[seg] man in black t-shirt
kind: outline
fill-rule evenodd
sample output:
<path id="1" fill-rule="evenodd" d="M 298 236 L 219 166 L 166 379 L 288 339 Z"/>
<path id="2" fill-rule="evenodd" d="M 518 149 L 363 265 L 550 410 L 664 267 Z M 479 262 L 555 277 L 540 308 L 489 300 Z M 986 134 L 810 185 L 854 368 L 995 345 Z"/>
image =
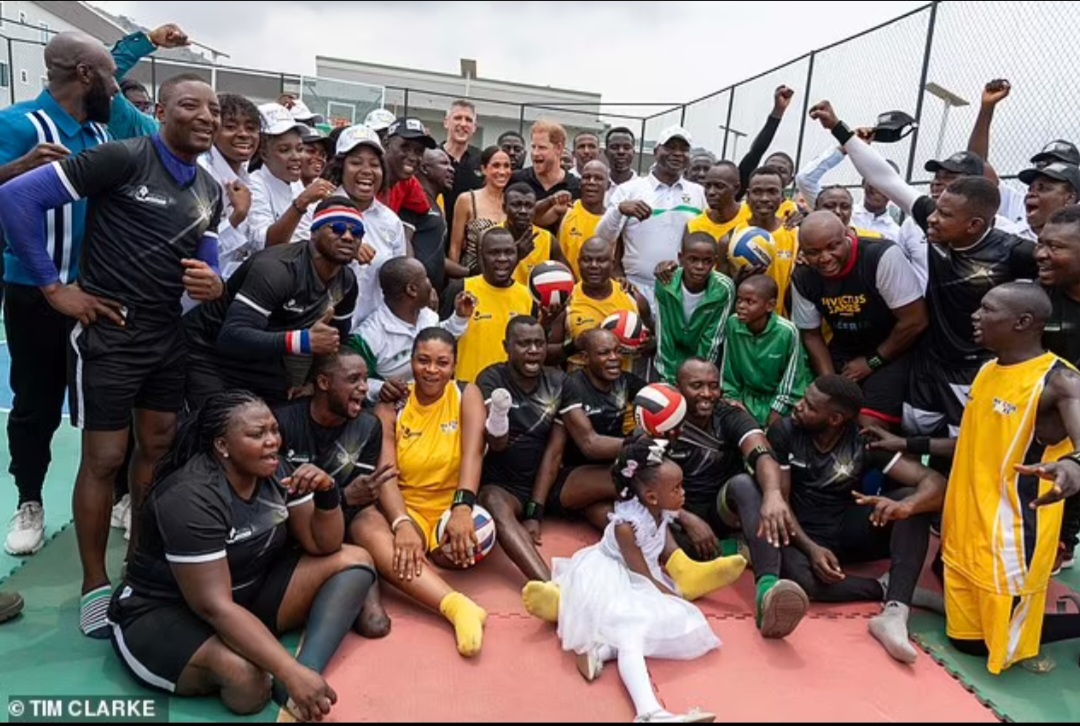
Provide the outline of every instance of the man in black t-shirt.
<path id="1" fill-rule="evenodd" d="M 180 320 L 183 292 L 200 302 L 219 298 L 224 288 L 217 271 L 217 230 L 223 206 L 219 184 L 195 162 L 209 148 L 220 125 L 220 109 L 213 88 L 193 76 L 177 76 L 162 84 L 159 105 L 160 134 L 103 145 L 28 173 L 4 186 L 0 213 L 7 240 L 54 309 L 79 321 L 71 335 L 70 367 L 72 422 L 83 429 L 82 461 L 75 487 L 75 521 L 83 569 L 80 627 L 85 635 L 108 637 L 105 607 L 111 594 L 105 559 L 114 479 L 124 461 L 133 409 L 136 447 L 131 468 L 132 511 L 137 514 L 144 489 L 150 485 L 154 466 L 170 445 L 183 401 L 186 343 Z M 90 203 L 78 283 L 64 287 L 45 246 L 47 211 L 84 198 Z"/>
<path id="2" fill-rule="evenodd" d="M 548 501 L 558 502 L 559 492 L 553 490 L 566 439 L 565 430 L 557 419 L 566 375 L 556 369 L 544 367 L 547 339 L 544 329 L 534 317 L 517 316 L 507 324 L 505 342 L 509 362 L 488 367 L 476 379 L 490 411 L 486 426 L 487 452 L 484 459 L 481 481 L 480 501 L 491 513 L 495 521 L 500 545 L 529 580 L 549 581 L 551 576 L 549 568 L 536 548 L 541 542 L 540 528 Z"/>
<path id="3" fill-rule="evenodd" d="M 783 473 L 792 519 L 788 532 L 782 532 L 781 574 L 799 584 L 812 600 L 822 602 L 885 601 L 884 613 L 870 622 L 871 632 L 895 659 L 912 663 L 917 655 L 908 641 L 907 620 L 928 548 L 931 513 L 941 511 L 946 481 L 941 475 L 902 455 L 869 450 L 855 422 L 863 403 L 859 385 L 841 376 L 824 376 L 811 385 L 793 413 L 770 428 L 768 438 Z M 844 573 L 840 565 L 891 558 L 888 582 Z M 877 470 L 902 487 L 875 497 L 862 494 L 863 476 Z"/>
<path id="4" fill-rule="evenodd" d="M 763 431 L 746 411 L 721 401 L 720 372 L 713 362 L 691 357 L 681 365 L 677 373 L 678 388 L 687 401 L 687 414 L 680 434 L 668 456 L 682 468 L 686 503 L 678 521 L 682 532 L 675 535 L 684 550 L 705 562 L 719 555 L 735 554 L 722 546 L 717 552 L 717 538 L 741 527 L 748 544 L 757 584 L 757 625 L 765 638 L 783 638 L 792 632 L 806 614 L 809 604 L 807 596 L 796 583 L 780 579 L 780 553 L 759 531 L 764 495 L 782 497 L 781 472 Z M 748 473 L 748 463 L 754 475 Z"/>
<path id="5" fill-rule="evenodd" d="M 572 510 L 583 510 L 591 523 L 600 529 L 604 528 L 616 493 L 610 472 L 611 465 L 617 457 L 625 437 L 635 429 L 633 401 L 645 382 L 633 374 L 623 372 L 620 345 L 613 333 L 602 328 L 588 331 L 578 338 L 578 344 L 585 358 L 585 367 L 569 375 L 564 387 L 560 414 L 568 436 L 562 471 L 556 484 L 561 508 Z"/>
<path id="6" fill-rule="evenodd" d="M 212 394 L 232 388 L 249 389 L 273 405 L 287 401 L 289 381 L 285 365 L 286 356 L 334 354 L 349 333 L 358 293 L 356 279 L 348 264 L 357 257 L 364 229 L 359 210 L 351 200 L 338 196 L 320 202 L 313 217 L 310 242 L 271 247 L 247 259 L 229 279 L 225 295 L 212 303 L 201 305 L 185 317 L 191 360 L 187 378 L 187 400 L 195 410 Z"/>
<path id="7" fill-rule="evenodd" d="M 797 266 L 792 275 L 792 315 L 817 376 L 839 373 L 860 384 L 865 399 L 860 424 L 883 424 L 894 428 L 900 426 L 910 369 L 908 353 L 929 324 L 922 284 L 902 250 L 888 239 L 861 239 L 832 212 L 820 211 L 809 214 L 799 228 L 799 252 L 807 264 Z M 827 323 L 833 335 L 827 344 L 821 324 Z"/>
<path id="8" fill-rule="evenodd" d="M 378 468 L 382 445 L 382 426 L 372 413 L 363 410 L 368 390 L 368 371 L 363 356 L 345 347 L 338 354 L 314 357 L 309 378 L 314 388 L 314 395 L 274 409 L 282 440 L 281 453 L 284 462 L 294 469 L 306 464 L 312 464 L 332 477 L 340 490 L 348 541 L 356 542 L 356 534 L 351 529 L 356 513 L 377 501 L 382 484 L 397 475 L 390 467 Z M 369 590 L 359 618 L 360 634 L 369 638 L 382 638 L 390 632 L 390 621 L 382 607 L 377 582 Z"/>

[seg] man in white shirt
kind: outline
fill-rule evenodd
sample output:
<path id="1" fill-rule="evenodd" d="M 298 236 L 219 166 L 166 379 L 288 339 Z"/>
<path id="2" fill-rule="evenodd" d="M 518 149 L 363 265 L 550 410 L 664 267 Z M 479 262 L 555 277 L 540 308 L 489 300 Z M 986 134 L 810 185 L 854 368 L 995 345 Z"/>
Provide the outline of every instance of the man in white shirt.
<path id="1" fill-rule="evenodd" d="M 619 185 L 638 179 L 638 175 L 633 167 L 636 155 L 635 150 L 636 140 L 634 134 L 628 127 L 614 127 L 607 132 L 605 138 L 605 154 L 610 172 L 612 190 Z"/>
<path id="2" fill-rule="evenodd" d="M 682 178 L 688 166 L 692 141 L 689 131 L 674 125 L 661 132 L 654 151 L 656 162 L 651 174 L 620 185 L 612 194 L 608 208 L 597 229 L 597 235 L 612 241 L 622 238 L 621 270 L 649 302 L 651 307 L 655 305 L 655 269 L 660 262 L 677 259 L 687 223 L 701 214 L 707 206 L 704 190 L 701 186 Z"/>
<path id="3" fill-rule="evenodd" d="M 851 225 L 858 229 L 875 232 L 890 240 L 898 240 L 900 233 L 900 227 L 890 214 L 888 198 L 863 180 L 863 202 L 852 210 Z M 797 174 L 795 179 L 798 190 L 810 207 L 816 209 L 816 200 L 822 189 L 822 180 L 830 170 L 840 165 L 846 158 L 846 154 L 838 147 L 830 147 L 818 157 L 810 162 Z M 899 173 L 899 169 L 892 161 L 886 160 L 893 169 Z"/>
<path id="4" fill-rule="evenodd" d="M 475 308 L 475 298 L 467 292 L 460 292 L 455 299 L 455 315 L 440 323 L 437 313 L 429 307 L 432 287 L 422 263 L 413 258 L 398 257 L 387 261 L 379 271 L 379 282 L 384 297 L 374 313 L 365 320 L 349 339 L 348 345 L 360 352 L 367 362 L 370 375 L 368 399 L 372 401 L 384 400 L 395 401 L 407 394 L 407 384 L 413 380 L 411 362 L 413 344 L 420 331 L 430 327 L 441 327 L 458 339 L 465 332 Z"/>

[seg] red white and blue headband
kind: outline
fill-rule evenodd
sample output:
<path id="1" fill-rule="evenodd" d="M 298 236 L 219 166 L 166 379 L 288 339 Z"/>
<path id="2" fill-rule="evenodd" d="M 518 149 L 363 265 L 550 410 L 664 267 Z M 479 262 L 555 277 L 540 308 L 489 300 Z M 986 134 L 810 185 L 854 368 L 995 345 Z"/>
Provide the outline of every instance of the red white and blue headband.
<path id="1" fill-rule="evenodd" d="M 313 233 L 325 226 L 340 223 L 347 226 L 357 226 L 362 230 L 364 226 L 361 213 L 354 209 L 348 207 L 336 206 L 324 209 L 314 214 L 312 223 L 310 228 Z"/>

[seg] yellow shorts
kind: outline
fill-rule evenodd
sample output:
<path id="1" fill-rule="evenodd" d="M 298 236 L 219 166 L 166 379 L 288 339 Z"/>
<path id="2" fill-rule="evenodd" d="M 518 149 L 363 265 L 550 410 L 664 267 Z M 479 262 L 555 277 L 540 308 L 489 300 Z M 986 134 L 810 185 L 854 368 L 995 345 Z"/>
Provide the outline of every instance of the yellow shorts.
<path id="1" fill-rule="evenodd" d="M 947 636 L 956 640 L 981 640 L 986 644 L 989 654 L 987 669 L 996 676 L 1018 662 L 1038 656 L 1047 595 L 1045 591 L 1018 597 L 993 593 L 976 585 L 959 573 L 945 566 L 944 586 Z"/>
<path id="2" fill-rule="evenodd" d="M 406 506 L 406 512 L 411 519 L 416 523 L 423 535 L 425 542 L 426 552 L 431 553 L 440 548 L 436 535 L 438 523 L 445 509 L 436 514 L 431 510 L 424 509 L 422 510 Z"/>

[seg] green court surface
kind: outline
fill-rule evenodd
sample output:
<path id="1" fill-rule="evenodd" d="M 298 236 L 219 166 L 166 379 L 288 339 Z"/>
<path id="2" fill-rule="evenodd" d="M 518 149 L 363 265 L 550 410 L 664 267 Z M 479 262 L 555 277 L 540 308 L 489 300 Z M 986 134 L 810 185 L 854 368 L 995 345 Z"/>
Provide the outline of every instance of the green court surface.
<path id="1" fill-rule="evenodd" d="M 1056 666 L 1050 672 L 1038 674 L 1030 672 L 1019 666 L 1014 666 L 1000 676 L 995 676 L 986 671 L 986 659 L 960 654 L 947 644 L 944 617 L 925 613 L 919 613 L 913 616 L 910 627 L 912 636 L 933 658 L 1000 718 L 1013 722 L 1042 722 L 1075 723 L 1080 721 L 1080 671 L 1077 666 L 1080 649 L 1080 641 L 1066 642 L 1043 647 L 1042 655 L 1051 659 Z"/>

